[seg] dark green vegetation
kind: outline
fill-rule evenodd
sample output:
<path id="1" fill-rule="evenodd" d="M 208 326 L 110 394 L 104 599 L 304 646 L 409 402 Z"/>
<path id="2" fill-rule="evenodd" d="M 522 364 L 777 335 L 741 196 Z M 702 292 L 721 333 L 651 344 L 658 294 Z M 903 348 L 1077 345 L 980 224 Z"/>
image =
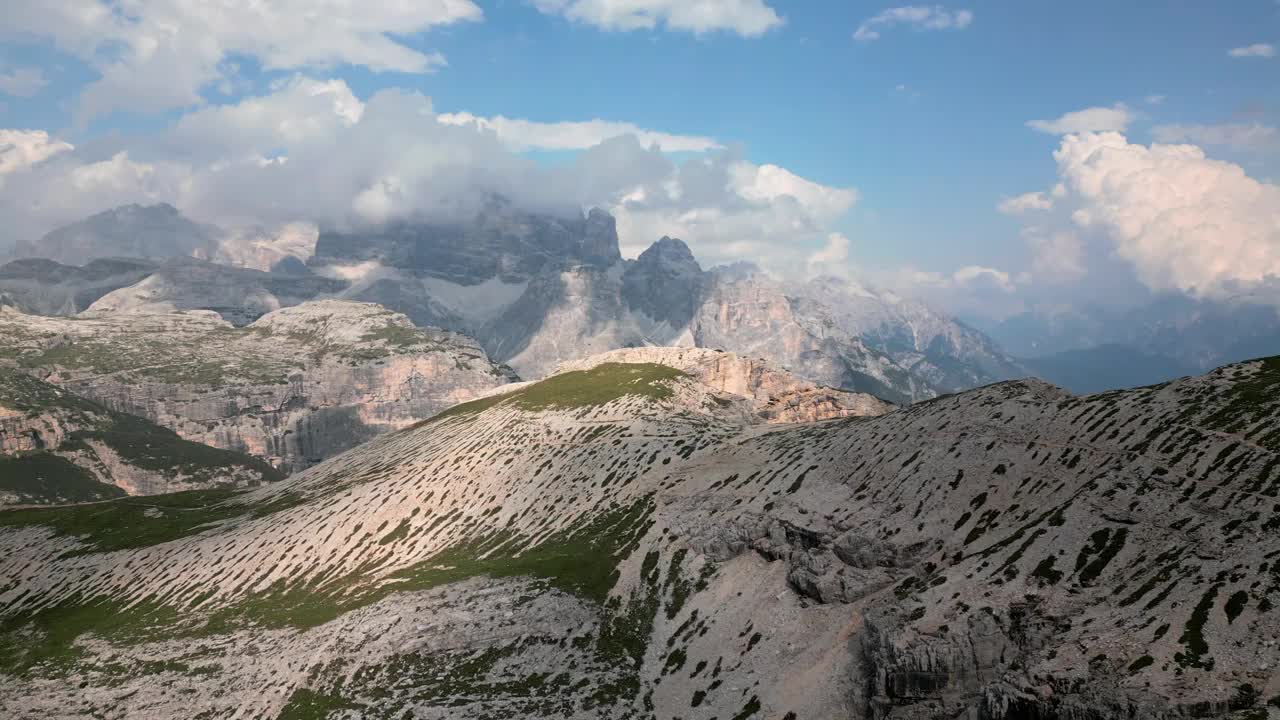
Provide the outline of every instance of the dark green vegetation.
<path id="1" fill-rule="evenodd" d="M 0 456 L 0 494 L 11 493 L 24 503 L 59 502 L 74 503 L 98 501 L 123 496 L 124 492 L 121 488 L 100 482 L 87 470 L 58 455 L 42 452 L 15 456 Z"/>
<path id="2" fill-rule="evenodd" d="M 77 538 L 86 546 L 71 553 L 77 555 L 151 546 L 195 534 L 221 521 L 247 514 L 251 507 L 226 502 L 237 491 L 221 489 L 118 499 L 107 502 L 68 506 L 0 511 L 0 528 L 40 526 L 50 528 L 58 534 Z"/>
<path id="3" fill-rule="evenodd" d="M 589 370 L 562 373 L 514 391 L 458 405 L 434 416 L 427 423 L 452 417 L 475 415 L 507 401 L 524 410 L 536 410 L 593 407 L 629 396 L 658 400 L 669 398 L 673 393 L 670 383 L 687 375 L 683 372 L 667 366 L 653 363 L 604 363 Z"/>

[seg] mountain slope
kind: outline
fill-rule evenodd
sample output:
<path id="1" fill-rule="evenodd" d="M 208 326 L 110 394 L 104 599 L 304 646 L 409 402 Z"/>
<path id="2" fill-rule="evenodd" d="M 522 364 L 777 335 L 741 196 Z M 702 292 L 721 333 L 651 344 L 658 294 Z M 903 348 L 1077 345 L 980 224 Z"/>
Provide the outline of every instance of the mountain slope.
<path id="1" fill-rule="evenodd" d="M 1280 590 L 1277 496 L 1280 492 L 1280 360 L 1272 358 L 1153 388 L 1076 399 L 1036 380 L 999 384 L 875 417 L 781 426 L 756 422 L 738 400 L 664 365 L 604 363 L 463 405 L 279 483 L 231 497 L 177 496 L 158 504 L 159 526 L 126 502 L 103 507 L 116 523 L 94 522 L 74 508 L 0 513 L 0 659 L 0 711 L 12 716 L 72 717 L 91 713 L 151 717 L 793 718 L 872 717 L 1086 718 L 1255 717 L 1280 696 L 1273 642 L 1280 625 L 1272 600 Z"/>
<path id="2" fill-rule="evenodd" d="M 0 367 L 0 505 L 92 501 L 126 495 L 150 495 L 196 489 L 243 487 L 281 479 L 282 475 L 266 463 L 246 456 L 182 440 L 173 432 L 136 417 L 118 413 L 26 375 Z"/>
<path id="3" fill-rule="evenodd" d="M 9 363 L 113 409 L 142 416 L 190 440 L 263 458 L 289 473 L 346 450 L 384 431 L 401 428 L 515 378 L 508 369 L 490 363 L 483 351 L 467 338 L 441 331 L 416 328 L 405 317 L 374 305 L 324 300 L 275 311 L 240 329 L 207 312 L 144 314 L 97 313 L 76 318 L 43 318 L 0 307 L 0 363 Z"/>

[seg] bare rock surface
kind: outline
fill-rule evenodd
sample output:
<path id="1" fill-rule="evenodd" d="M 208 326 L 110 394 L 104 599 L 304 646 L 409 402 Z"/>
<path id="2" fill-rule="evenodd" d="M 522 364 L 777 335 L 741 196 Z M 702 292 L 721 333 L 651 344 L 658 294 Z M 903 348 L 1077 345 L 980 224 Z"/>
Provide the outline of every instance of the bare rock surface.
<path id="1" fill-rule="evenodd" d="M 805 424 L 769 424 L 698 377 L 702 366 L 604 362 L 457 406 L 418 426 L 394 432 L 283 481 L 232 496 L 157 498 L 151 508 L 104 502 L 89 520 L 77 507 L 0 512 L 0 714 L 8 717 L 291 718 L 794 718 L 1087 718 L 1091 720 L 1269 716 L 1280 703 L 1275 639 L 1280 632 L 1280 361 L 1271 358 L 1156 387 L 1077 398 L 1036 380 L 1002 383 L 881 414 Z"/>
<path id="2" fill-rule="evenodd" d="M 403 428 L 515 378 L 508 369 L 493 364 L 472 340 L 445 331 L 416 328 L 403 316 L 369 304 L 324 300 L 272 312 L 243 328 L 236 328 L 212 312 L 90 313 L 74 318 L 39 317 L 0 307 L 0 360 L 118 411 L 138 415 L 174 431 L 186 439 L 263 458 L 286 472 L 296 471 L 389 430 Z"/>

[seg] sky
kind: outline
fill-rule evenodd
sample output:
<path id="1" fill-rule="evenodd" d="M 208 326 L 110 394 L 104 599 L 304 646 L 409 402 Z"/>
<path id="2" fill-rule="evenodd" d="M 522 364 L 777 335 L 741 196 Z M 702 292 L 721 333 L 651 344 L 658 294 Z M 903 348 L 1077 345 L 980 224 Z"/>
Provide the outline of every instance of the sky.
<path id="1" fill-rule="evenodd" d="M 0 248 L 121 203 L 169 201 L 196 219 L 224 225 L 301 221 L 340 226 L 463 213 L 485 192 L 499 191 L 534 209 L 603 206 L 617 215 L 624 253 L 633 256 L 664 233 L 683 238 L 705 264 L 747 259 L 783 274 L 848 273 L 970 313 L 1000 315 L 1033 305 L 1133 300 L 1157 291 L 1220 298 L 1273 286 L 1280 269 L 1280 6 L 1277 0 L 1035 3 L 983 0 L 954 4 L 748 0 L 227 0 L 8 0 L 0 42 Z"/>

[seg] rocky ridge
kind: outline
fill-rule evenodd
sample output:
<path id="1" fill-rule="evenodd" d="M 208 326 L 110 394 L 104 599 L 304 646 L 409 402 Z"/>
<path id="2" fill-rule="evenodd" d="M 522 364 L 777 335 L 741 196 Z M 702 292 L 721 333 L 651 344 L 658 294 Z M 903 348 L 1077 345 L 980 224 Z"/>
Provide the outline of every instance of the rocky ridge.
<path id="1" fill-rule="evenodd" d="M 387 431 L 402 428 L 515 378 L 508 369 L 491 363 L 475 342 L 450 332 L 414 327 L 406 317 L 372 305 L 325 299 L 271 312 L 245 327 L 237 328 L 212 312 L 90 313 L 74 318 L 39 317 L 0 307 L 0 361 L 116 410 L 144 417 L 192 441 L 261 457 L 287 473 L 299 470 Z"/>
<path id="2" fill-rule="evenodd" d="M 863 417 L 883 415 L 896 407 L 869 394 L 851 392 L 825 387 L 803 380 L 763 359 L 742 357 L 730 352 L 700 348 L 645 347 L 623 349 L 602 353 L 586 359 L 562 363 L 554 374 L 591 369 L 605 363 L 651 363 L 674 368 L 692 377 L 700 384 L 726 394 L 748 400 L 755 415 L 771 423 L 813 422 L 844 417 Z"/>
<path id="3" fill-rule="evenodd" d="M 137 240 L 167 258 L 154 272 L 128 286 L 107 288 L 93 300 L 92 310 L 131 314 L 193 309 L 212 310 L 239 326 L 271 311 L 321 297 L 376 303 L 404 314 L 421 327 L 440 327 L 475 337 L 495 361 L 508 364 L 525 377 L 544 377 L 563 362 L 626 346 L 699 346 L 763 357 L 811 381 L 904 403 L 1029 373 L 978 332 L 917 303 L 831 278 L 802 283 L 780 281 L 750 267 L 704 270 L 681 240 L 664 236 L 634 260 L 622 260 L 614 219 L 602 210 L 560 215 L 523 211 L 493 197 L 476 216 L 445 221 L 400 220 L 383 226 L 312 234 L 307 226 L 225 232 L 171 228 L 170 239 Z M 170 207 L 121 209 L 56 232 L 74 238 L 80 257 L 93 256 L 83 246 L 99 233 L 93 252 L 125 252 L 134 246 L 119 240 L 145 216 L 154 225 L 193 224 Z M 65 312 L 67 306 L 17 302 L 17 306 L 40 312 Z M 235 267 L 193 259 L 192 255 L 249 267 Z"/>
<path id="4" fill-rule="evenodd" d="M 118 413 L 16 371 L 0 369 L 0 505 L 80 502 L 100 500 L 127 495 L 149 495 L 199 489 L 247 487 L 281 479 L 282 475 L 263 461 L 183 440 L 171 431 L 139 418 Z"/>
<path id="5" fill-rule="evenodd" d="M 606 362 L 465 404 L 273 485 L 230 496 L 179 496 L 160 507 L 164 529 L 125 535 L 88 527 L 79 508 L 0 513 L 0 694 L 0 712 L 16 716 L 276 717 L 567 718 L 1114 718 L 1265 717 L 1280 701 L 1275 598 L 1280 591 L 1280 360 L 1272 358 L 1140 390 L 1076 397 L 1035 380 L 1001 383 L 884 414 L 807 424 L 768 424 L 731 397 L 671 366 Z M 135 506 L 107 503 L 113 521 L 149 528 Z"/>

